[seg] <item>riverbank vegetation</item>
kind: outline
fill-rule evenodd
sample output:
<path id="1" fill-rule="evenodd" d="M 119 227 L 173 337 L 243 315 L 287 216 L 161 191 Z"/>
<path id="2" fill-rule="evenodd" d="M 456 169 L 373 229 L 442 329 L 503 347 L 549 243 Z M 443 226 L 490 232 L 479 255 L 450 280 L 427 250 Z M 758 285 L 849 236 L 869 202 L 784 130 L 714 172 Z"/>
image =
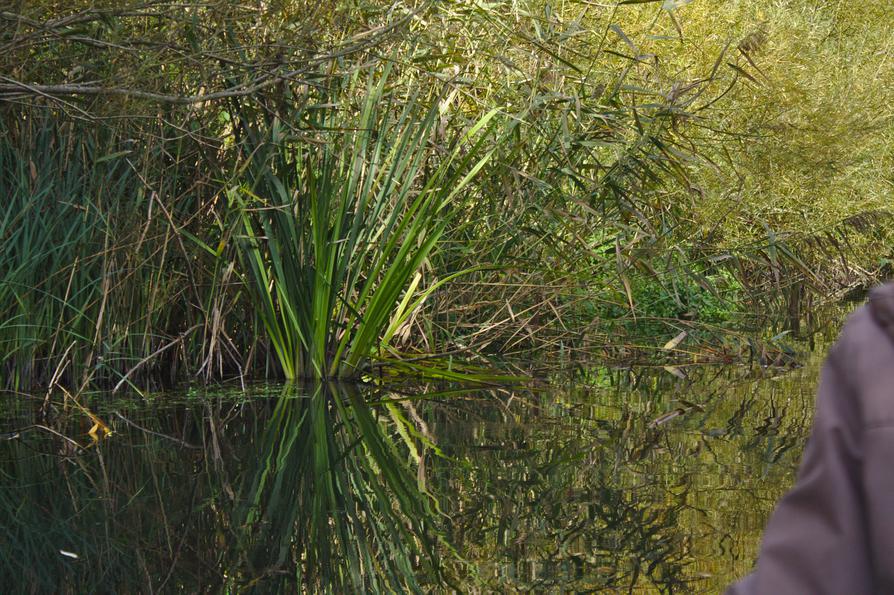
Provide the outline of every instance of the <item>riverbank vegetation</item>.
<path id="1" fill-rule="evenodd" d="M 687 358 L 737 358 L 755 347 L 754 315 L 784 314 L 792 331 L 816 300 L 878 281 L 890 270 L 891 107 L 884 97 L 894 78 L 889 30 L 894 8 L 805 2 L 591 1 L 449 2 L 172 2 L 16 2 L 0 12 L 0 168 L 0 366 L 3 388 L 18 390 L 146 387 L 189 379 L 339 377 L 353 379 L 392 369 L 442 376 L 458 361 L 488 366 L 494 359 L 538 362 L 637 357 L 666 349 Z"/>

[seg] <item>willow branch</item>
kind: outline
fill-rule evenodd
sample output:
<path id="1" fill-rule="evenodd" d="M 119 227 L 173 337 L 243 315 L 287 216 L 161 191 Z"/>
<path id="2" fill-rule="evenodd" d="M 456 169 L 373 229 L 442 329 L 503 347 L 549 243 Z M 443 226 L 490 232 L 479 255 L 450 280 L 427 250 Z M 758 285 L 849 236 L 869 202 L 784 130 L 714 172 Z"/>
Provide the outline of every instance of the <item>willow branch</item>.
<path id="1" fill-rule="evenodd" d="M 0 101 L 4 101 L 4 95 L 15 95 L 20 97 L 24 94 L 47 96 L 51 97 L 66 96 L 124 96 L 177 105 L 189 105 L 222 99 L 250 95 L 283 81 L 292 80 L 304 71 L 294 71 L 275 77 L 266 79 L 244 87 L 237 87 L 210 93 L 182 96 L 158 93 L 131 88 L 78 84 L 60 84 L 54 85 L 28 84 L 0 75 L 0 80 L 6 81 L 0 84 Z"/>

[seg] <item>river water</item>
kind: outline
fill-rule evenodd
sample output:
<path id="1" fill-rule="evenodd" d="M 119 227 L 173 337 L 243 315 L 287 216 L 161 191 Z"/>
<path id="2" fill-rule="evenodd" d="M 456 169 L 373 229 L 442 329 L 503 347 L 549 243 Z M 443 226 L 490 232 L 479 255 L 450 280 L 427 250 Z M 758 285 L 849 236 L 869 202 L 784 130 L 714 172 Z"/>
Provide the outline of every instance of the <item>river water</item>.
<path id="1" fill-rule="evenodd" d="M 0 518 L 3 532 L 0 580 L 5 592 L 545 592 L 577 591 L 715 593 L 752 567 L 763 526 L 776 500 L 790 487 L 811 422 L 816 381 L 829 338 L 796 345 L 800 367 L 747 365 L 614 369 L 596 367 L 545 387 L 469 389 L 443 386 L 388 390 L 338 386 L 201 389 L 139 397 L 93 396 L 85 409 L 59 400 L 42 416 L 39 398 L 4 396 L 0 441 Z M 97 417 L 113 431 L 105 436 Z"/>

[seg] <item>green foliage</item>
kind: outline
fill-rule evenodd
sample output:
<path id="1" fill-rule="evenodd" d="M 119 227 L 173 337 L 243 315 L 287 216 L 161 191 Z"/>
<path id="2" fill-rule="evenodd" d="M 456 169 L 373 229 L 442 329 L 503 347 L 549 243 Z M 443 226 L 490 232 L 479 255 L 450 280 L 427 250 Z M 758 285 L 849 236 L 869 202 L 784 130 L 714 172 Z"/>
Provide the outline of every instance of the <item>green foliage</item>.
<path id="1" fill-rule="evenodd" d="M 450 146 L 443 147 L 444 157 L 436 161 L 427 143 L 440 113 L 436 102 L 420 114 L 415 98 L 386 95 L 387 73 L 377 79 L 371 74 L 358 120 L 332 107 L 312 114 L 313 126 L 322 131 L 344 131 L 341 138 L 329 136 L 323 142 L 297 143 L 282 136 L 282 129 L 274 128 L 270 146 L 290 154 L 287 160 L 281 154 L 253 160 L 251 187 L 236 188 L 228 195 L 238 210 L 242 236 L 237 236 L 246 281 L 287 378 L 359 378 L 367 359 L 380 349 L 432 289 L 415 298 L 416 276 L 443 233 L 455 208 L 453 203 L 491 156 L 485 149 L 486 134 L 478 134 L 488 126 L 496 112 L 488 113 Z M 352 84 L 343 95 L 349 97 L 356 90 Z M 392 116 L 395 100 L 402 104 Z"/>
<path id="2" fill-rule="evenodd" d="M 423 352 L 567 353 L 570 347 L 592 355 L 617 337 L 606 322 L 619 321 L 631 335 L 656 333 L 646 320 L 684 318 L 730 330 L 743 307 L 789 312 L 805 290 L 824 295 L 879 279 L 890 254 L 891 109 L 882 99 L 892 79 L 889 5 L 816 7 L 803 1 L 594 3 L 586 1 L 337 2 L 329 11 L 303 1 L 276 2 L 272 7 L 191 3 L 20 3 L 0 16 L 0 110 L 5 134 L 0 147 L 0 175 L 12 198 L 0 212 L 5 251 L 0 256 L 0 335 L 6 384 L 19 387 L 63 381 L 66 386 L 141 384 L 162 371 L 167 378 L 268 375 L 280 367 L 286 377 L 358 377 L 371 358 L 412 358 Z M 502 134 L 488 134 L 499 108 Z"/>
<path id="3" fill-rule="evenodd" d="M 184 294 L 177 256 L 170 254 L 172 238 L 164 229 L 168 225 L 150 214 L 159 212 L 155 193 L 148 192 L 140 180 L 139 164 L 122 157 L 129 151 L 116 152 L 114 138 L 101 135 L 92 136 L 80 127 L 59 126 L 44 118 L 16 123 L 4 129 L 0 147 L 0 185 L 7 193 L 0 211 L 0 237 L 4 246 L 0 255 L 0 359 L 6 388 L 25 388 L 38 383 L 51 386 L 57 381 L 74 388 L 93 381 L 110 382 L 118 379 L 121 370 L 153 352 L 187 323 L 189 314 L 165 307 Z M 157 189 L 166 187 L 165 179 L 156 179 Z"/>
<path id="4" fill-rule="evenodd" d="M 636 309 L 641 315 L 656 318 L 693 320 L 713 324 L 723 324 L 736 312 L 742 300 L 740 283 L 726 270 L 720 270 L 717 274 L 700 277 L 701 284 L 687 277 L 667 288 L 652 278 L 640 279 L 632 286 L 632 295 Z M 621 317 L 625 313 L 616 311 L 613 317 Z"/>
<path id="5" fill-rule="evenodd" d="M 824 4 L 787 0 L 783 2 L 692 2 L 674 12 L 682 35 L 668 19 L 643 20 L 627 32 L 647 50 L 665 58 L 669 70 L 690 74 L 715 61 L 718 54 L 725 50 L 714 86 L 731 89 L 718 104 L 706 100 L 695 106 L 700 117 L 698 142 L 709 161 L 691 169 L 692 182 L 701 192 L 687 216 L 690 237 L 699 238 L 704 250 L 713 256 L 726 252 L 752 261 L 751 271 L 764 271 L 760 283 L 749 273 L 746 284 L 759 285 L 769 277 L 804 278 L 828 294 L 842 284 L 871 283 L 880 256 L 888 252 L 892 239 L 884 213 L 889 212 L 894 112 L 884 98 L 894 79 L 894 67 L 888 59 L 893 43 L 887 26 L 894 18 L 894 7 L 887 2 L 856 5 Z M 781 252 L 782 267 L 771 254 L 774 241 L 781 241 L 805 266 Z"/>

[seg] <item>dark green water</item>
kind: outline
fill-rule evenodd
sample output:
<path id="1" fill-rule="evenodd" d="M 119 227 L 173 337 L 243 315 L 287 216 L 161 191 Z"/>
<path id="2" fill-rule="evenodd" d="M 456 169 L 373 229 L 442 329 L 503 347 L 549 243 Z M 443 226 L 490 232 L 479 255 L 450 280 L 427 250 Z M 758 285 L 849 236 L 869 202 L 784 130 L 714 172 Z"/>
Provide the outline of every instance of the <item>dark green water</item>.
<path id="1" fill-rule="evenodd" d="M 689 368 L 684 379 L 662 369 L 594 370 L 582 378 L 544 390 L 363 391 L 336 387 L 231 389 L 111 400 L 97 395 L 91 408 L 114 432 L 96 441 L 87 434 L 94 422 L 74 406 L 57 403 L 47 419 L 38 414 L 39 401 L 5 394 L 0 443 L 0 524 L 3 532 L 0 580 L 4 592 L 445 592 L 597 591 L 620 592 L 717 592 L 751 567 L 765 520 L 778 497 L 789 487 L 811 422 L 815 385 L 824 346 L 802 355 L 803 368 L 788 369 L 735 366 Z"/>

